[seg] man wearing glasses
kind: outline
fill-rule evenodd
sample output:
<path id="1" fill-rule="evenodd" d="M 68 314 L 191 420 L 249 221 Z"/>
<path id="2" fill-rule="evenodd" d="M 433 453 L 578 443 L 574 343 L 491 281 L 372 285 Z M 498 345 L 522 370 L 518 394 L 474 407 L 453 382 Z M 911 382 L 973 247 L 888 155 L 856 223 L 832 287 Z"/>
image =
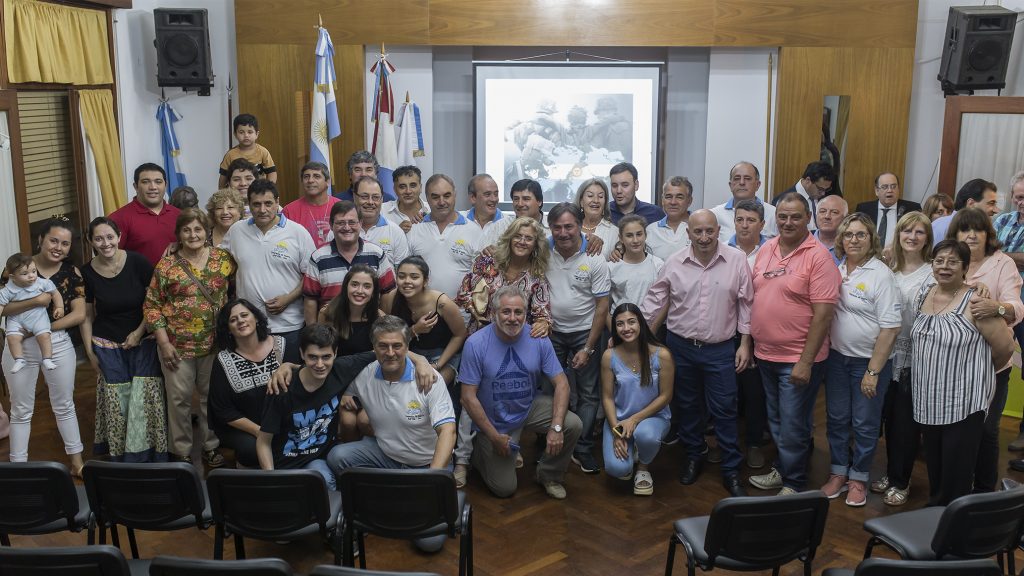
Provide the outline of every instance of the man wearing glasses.
<path id="1" fill-rule="evenodd" d="M 809 201 L 812 217 L 807 225 L 812 232 L 818 228 L 816 219 L 818 203 L 825 197 L 835 194 L 832 189 L 835 178 L 835 174 L 831 165 L 823 162 L 811 162 L 806 167 L 801 178 L 791 187 L 775 198 L 774 204 L 777 205 L 780 198 L 788 192 L 796 192 Z"/>
<path id="2" fill-rule="evenodd" d="M 765 390 L 769 427 L 778 451 L 777 461 L 767 474 L 751 476 L 749 482 L 759 489 L 780 489 L 780 496 L 805 490 L 807 481 L 806 468 L 811 449 L 813 413 L 816 396 L 824 374 L 824 363 L 829 351 L 828 335 L 842 279 L 839 271 L 827 249 L 811 235 L 807 227 L 810 216 L 808 201 L 796 192 L 789 192 L 780 197 L 776 215 L 779 235 L 764 244 L 755 261 L 753 273 L 754 296 L 750 322 L 756 360 L 761 373 Z"/>
<path id="3" fill-rule="evenodd" d="M 921 211 L 920 203 L 900 199 L 900 188 L 898 176 L 890 172 L 883 172 L 874 179 L 874 188 L 878 200 L 865 202 L 858 204 L 856 211 L 866 214 L 876 225 L 880 243 L 883 248 L 890 246 L 894 239 L 896 222 L 906 213 L 913 211 Z"/>

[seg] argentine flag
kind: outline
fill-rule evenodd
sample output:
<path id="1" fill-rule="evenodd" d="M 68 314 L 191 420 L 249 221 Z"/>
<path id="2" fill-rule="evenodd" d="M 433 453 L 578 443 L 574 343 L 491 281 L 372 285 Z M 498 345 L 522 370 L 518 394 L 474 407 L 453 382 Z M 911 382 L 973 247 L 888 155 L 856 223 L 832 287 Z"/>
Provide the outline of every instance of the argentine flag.
<path id="1" fill-rule="evenodd" d="M 180 166 L 180 159 L 181 149 L 176 137 L 173 125 L 182 118 L 166 101 L 162 101 L 158 107 L 156 118 L 160 123 L 161 127 L 162 152 L 164 167 L 167 175 L 166 192 L 168 196 L 178 187 L 187 185 L 187 180 Z"/>
<path id="2" fill-rule="evenodd" d="M 310 150 L 310 161 L 319 161 L 331 169 L 329 142 L 339 136 L 341 132 L 335 95 L 335 72 L 333 63 L 334 49 L 329 33 L 325 28 L 320 27 L 318 41 L 316 47 L 316 68 L 314 80 L 310 133 L 311 137 Z"/>

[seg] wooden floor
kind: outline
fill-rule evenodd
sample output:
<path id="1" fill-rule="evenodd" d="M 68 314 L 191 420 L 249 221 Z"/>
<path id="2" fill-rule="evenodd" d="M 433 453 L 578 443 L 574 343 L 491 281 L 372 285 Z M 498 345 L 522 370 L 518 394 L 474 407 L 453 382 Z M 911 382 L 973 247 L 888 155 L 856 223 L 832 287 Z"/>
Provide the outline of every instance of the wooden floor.
<path id="1" fill-rule="evenodd" d="M 471 475 L 467 493 L 474 508 L 476 573 L 482 576 L 566 575 L 655 575 L 663 573 L 671 522 L 682 517 L 708 514 L 717 500 L 725 496 L 716 464 L 707 466 L 697 485 L 682 486 L 675 480 L 682 453 L 680 446 L 665 447 L 652 467 L 656 487 L 654 497 L 633 497 L 630 484 L 603 476 L 588 476 L 572 465 L 567 480 L 568 500 L 550 500 L 532 480 L 531 447 L 524 441 L 527 466 L 519 471 L 520 489 L 512 499 L 497 499 L 488 494 L 477 477 Z M 878 495 L 871 494 L 866 508 L 848 508 L 841 498 L 832 502 L 825 538 L 813 566 L 815 575 L 828 566 L 854 567 L 862 556 L 867 534 L 860 528 L 864 520 L 902 510 L 911 510 L 924 506 L 926 485 L 923 461 L 917 461 L 909 504 L 897 510 L 885 506 Z M 366 543 L 368 568 L 457 574 L 458 546 L 450 541 L 439 554 L 427 555 L 415 551 L 409 543 L 372 537 Z M 213 529 L 204 532 L 189 530 L 170 533 L 139 533 L 139 545 L 143 558 L 162 554 L 212 558 Z M 316 538 L 285 545 L 247 540 L 248 557 L 273 556 L 283 558 L 302 574 L 319 563 L 331 563 L 330 552 Z M 29 458 L 35 460 L 66 461 L 44 387 L 39 386 Z M 86 453 L 91 455 L 95 413 L 94 376 L 87 364 L 79 364 L 76 402 Z M 816 445 L 810 474 L 815 488 L 827 478 L 828 458 L 825 436 L 824 395 L 822 391 L 816 413 Z M 14 547 L 85 545 L 85 534 L 66 533 L 35 537 L 11 537 Z M 1018 420 L 1004 418 L 1001 433 L 1002 447 L 1016 437 Z M 1000 455 L 1003 474 L 1023 482 L 1024 475 L 1004 467 L 1011 454 L 1004 450 Z M 879 446 L 873 477 L 880 476 L 884 468 L 884 444 Z M 676 561 L 676 574 L 685 574 L 685 560 L 680 548 Z M 8 458 L 8 440 L 0 440 L 0 460 Z M 783 574 L 801 574 L 799 562 L 783 569 Z M 234 556 L 230 542 L 225 548 L 228 559 Z M 1018 552 L 1018 567 L 1024 565 L 1024 560 Z M 751 488 L 751 494 L 766 494 Z"/>

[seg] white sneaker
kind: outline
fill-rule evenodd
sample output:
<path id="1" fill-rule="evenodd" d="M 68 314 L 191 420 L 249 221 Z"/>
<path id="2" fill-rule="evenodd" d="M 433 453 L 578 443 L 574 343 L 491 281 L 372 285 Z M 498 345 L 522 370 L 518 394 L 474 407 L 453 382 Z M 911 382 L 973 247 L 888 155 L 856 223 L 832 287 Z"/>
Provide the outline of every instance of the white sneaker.
<path id="1" fill-rule="evenodd" d="M 768 473 L 759 475 L 754 475 L 749 477 L 748 480 L 751 485 L 759 489 L 768 490 L 782 488 L 783 482 L 781 476 L 776 468 L 772 467 Z"/>
<path id="2" fill-rule="evenodd" d="M 16 373 L 23 369 L 26 365 L 26 361 L 22 358 L 16 358 L 10 370 L 11 374 Z"/>
<path id="3" fill-rule="evenodd" d="M 48 358 L 44 358 L 41 362 L 47 370 L 55 370 L 58 366 L 52 359 Z"/>
<path id="4" fill-rule="evenodd" d="M 785 496 L 790 495 L 797 494 L 797 491 L 791 488 L 787 487 L 783 487 L 778 493 L 777 495 L 780 496 Z"/>

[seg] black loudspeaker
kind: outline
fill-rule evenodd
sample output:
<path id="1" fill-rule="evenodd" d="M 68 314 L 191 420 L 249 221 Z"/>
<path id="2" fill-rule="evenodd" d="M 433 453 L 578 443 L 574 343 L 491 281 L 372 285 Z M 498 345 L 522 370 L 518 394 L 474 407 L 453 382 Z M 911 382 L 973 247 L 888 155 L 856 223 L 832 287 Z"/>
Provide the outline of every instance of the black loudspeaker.
<path id="1" fill-rule="evenodd" d="M 162 87 L 181 87 L 187 89 L 199 89 L 199 95 L 209 95 L 214 79 L 212 67 L 208 25 L 208 13 L 206 9 L 154 9 L 155 37 L 154 43 L 157 51 L 157 71 L 158 85 Z"/>
<path id="2" fill-rule="evenodd" d="M 950 7 L 942 56 L 938 77 L 946 94 L 984 89 L 1002 89 L 1005 85 L 1005 79 L 1015 28 L 1017 13 L 1001 6 L 981 6 Z"/>

